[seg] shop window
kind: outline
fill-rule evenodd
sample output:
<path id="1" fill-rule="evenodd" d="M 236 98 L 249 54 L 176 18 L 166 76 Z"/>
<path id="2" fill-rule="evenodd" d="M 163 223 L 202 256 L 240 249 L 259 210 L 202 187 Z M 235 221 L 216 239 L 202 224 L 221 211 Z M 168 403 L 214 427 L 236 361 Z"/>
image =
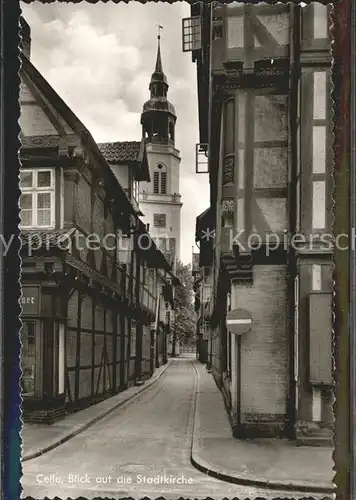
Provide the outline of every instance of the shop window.
<path id="1" fill-rule="evenodd" d="M 35 385 L 36 379 L 35 375 L 36 365 L 36 321 L 23 321 L 21 333 L 22 350 L 21 355 L 22 383 L 22 390 L 24 395 L 35 395 Z"/>
<path id="2" fill-rule="evenodd" d="M 21 194 L 20 198 L 21 220 L 21 228 L 53 228 L 55 224 L 55 216 L 54 195 L 55 191 L 54 174 L 54 170 L 33 169 L 20 171 L 20 184 Z"/>

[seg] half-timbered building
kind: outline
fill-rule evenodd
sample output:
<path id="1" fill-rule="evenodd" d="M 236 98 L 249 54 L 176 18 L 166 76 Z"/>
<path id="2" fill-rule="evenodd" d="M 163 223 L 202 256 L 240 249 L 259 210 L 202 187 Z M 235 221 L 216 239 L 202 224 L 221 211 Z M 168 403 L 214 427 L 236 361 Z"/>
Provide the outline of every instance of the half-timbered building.
<path id="1" fill-rule="evenodd" d="M 22 284 L 22 306 L 21 355 L 23 410 L 25 420 L 50 423 L 70 411 L 77 410 L 111 396 L 133 384 L 143 382 L 167 358 L 167 336 L 166 313 L 173 305 L 172 287 L 177 281 L 168 262 L 153 242 L 144 223 L 139 218 L 140 212 L 130 190 L 134 181 L 149 180 L 144 144 L 138 143 L 135 157 L 130 156 L 125 146 L 127 165 L 110 165 L 86 128 L 52 88 L 30 61 L 29 28 L 22 19 L 23 35 L 20 95 L 21 159 L 20 182 Z M 126 172 L 129 185 L 122 185 Z"/>
<path id="2" fill-rule="evenodd" d="M 244 5 L 237 1 L 224 5 L 197 3 L 191 6 L 191 17 L 183 20 L 183 50 L 190 51 L 197 66 L 200 133 L 200 143 L 197 147 L 197 172 L 209 173 L 212 218 L 208 221 L 208 212 L 197 218 L 197 238 L 213 251 L 214 286 L 210 324 L 209 355 L 214 376 L 224 395 L 235 436 L 291 436 L 301 443 L 328 444 L 331 439 L 332 417 L 332 173 L 332 116 L 330 34 L 329 6 L 316 2 L 302 8 L 292 3 Z M 238 328 L 226 327 L 226 313 L 240 309 L 252 316 L 251 329 L 238 334 Z"/>

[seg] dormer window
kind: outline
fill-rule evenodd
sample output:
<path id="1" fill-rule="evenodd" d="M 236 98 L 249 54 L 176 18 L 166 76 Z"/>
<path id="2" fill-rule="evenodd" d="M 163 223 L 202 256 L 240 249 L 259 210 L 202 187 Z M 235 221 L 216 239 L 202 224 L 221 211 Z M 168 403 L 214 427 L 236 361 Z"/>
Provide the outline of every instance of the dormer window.
<path id="1" fill-rule="evenodd" d="M 25 169 L 20 172 L 20 181 L 21 197 L 20 195 L 21 222 L 20 226 L 25 229 L 38 228 L 54 228 L 55 224 L 55 209 L 54 196 L 55 190 L 54 173 L 54 169 Z"/>
<path id="2" fill-rule="evenodd" d="M 158 164 L 156 168 L 158 169 L 154 171 L 153 186 L 154 194 L 167 194 L 167 174 L 166 169 L 162 164 Z"/>

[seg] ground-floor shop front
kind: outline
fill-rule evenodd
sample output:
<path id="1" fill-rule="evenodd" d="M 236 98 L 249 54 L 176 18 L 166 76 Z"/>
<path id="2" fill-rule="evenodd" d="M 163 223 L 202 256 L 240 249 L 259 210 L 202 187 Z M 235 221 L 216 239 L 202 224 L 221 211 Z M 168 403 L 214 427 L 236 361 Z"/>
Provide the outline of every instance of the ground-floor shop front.
<path id="1" fill-rule="evenodd" d="M 143 381 L 151 376 L 155 368 L 164 362 L 165 328 L 160 325 L 155 332 L 152 328 L 154 313 L 130 303 L 128 299 L 110 290 L 87 281 L 81 274 L 74 271 L 64 275 L 55 274 L 45 279 L 27 275 L 22 284 L 22 327 L 21 334 L 22 350 L 21 357 L 22 379 L 23 415 L 25 421 L 50 423 L 63 417 L 66 412 L 79 410 L 117 393 L 136 383 Z"/>

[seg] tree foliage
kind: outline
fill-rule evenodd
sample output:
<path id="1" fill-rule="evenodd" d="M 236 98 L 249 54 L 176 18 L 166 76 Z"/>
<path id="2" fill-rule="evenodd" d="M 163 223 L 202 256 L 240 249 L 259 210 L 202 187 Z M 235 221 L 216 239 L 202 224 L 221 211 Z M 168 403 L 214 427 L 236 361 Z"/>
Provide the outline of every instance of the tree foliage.
<path id="1" fill-rule="evenodd" d="M 194 342 L 196 337 L 196 321 L 194 307 L 194 300 L 193 281 L 191 264 L 185 265 L 179 260 L 176 267 L 176 274 L 180 280 L 181 286 L 175 288 L 175 296 L 174 300 L 175 304 L 175 313 L 172 328 L 173 335 L 179 340 L 184 343 Z"/>

